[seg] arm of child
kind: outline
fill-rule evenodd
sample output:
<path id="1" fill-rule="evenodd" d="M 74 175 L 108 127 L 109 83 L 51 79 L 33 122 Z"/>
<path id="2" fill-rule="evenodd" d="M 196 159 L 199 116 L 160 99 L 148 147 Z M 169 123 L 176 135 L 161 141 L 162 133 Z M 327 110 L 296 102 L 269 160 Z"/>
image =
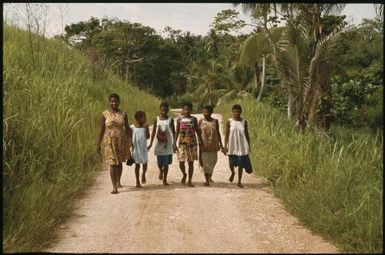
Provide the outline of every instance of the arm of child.
<path id="1" fill-rule="evenodd" d="M 171 131 L 174 139 L 173 144 L 173 151 L 175 152 L 177 148 L 176 146 L 175 131 L 174 119 L 172 118 L 171 117 L 170 125 Z"/>
<path id="2" fill-rule="evenodd" d="M 151 148 L 155 137 L 157 126 L 157 120 L 156 117 L 153 123 L 153 128 L 151 136 L 150 143 L 148 147 L 148 150 L 150 150 L 150 148 Z"/>
<path id="3" fill-rule="evenodd" d="M 223 146 L 222 141 L 221 135 L 220 133 L 219 122 L 216 118 L 215 120 L 216 124 L 216 130 L 218 138 L 218 143 L 219 141 L 220 148 L 223 154 L 224 153 L 226 156 L 226 153 Z"/>
<path id="4" fill-rule="evenodd" d="M 201 131 L 199 127 L 198 128 L 198 123 L 196 118 L 193 119 L 193 120 L 195 132 L 197 133 L 198 138 L 199 146 L 203 146 L 203 142 L 201 134 Z"/>
<path id="5" fill-rule="evenodd" d="M 178 118 L 177 120 L 176 133 L 174 141 L 174 147 L 173 145 L 174 149 L 174 152 L 178 151 L 177 150 L 176 143 L 178 139 L 180 130 L 180 119 Z"/>
<path id="6" fill-rule="evenodd" d="M 225 150 L 227 154 L 228 151 L 228 143 L 230 128 L 230 123 L 228 120 L 226 125 L 225 140 Z"/>
<path id="7" fill-rule="evenodd" d="M 146 129 L 146 139 L 149 139 L 150 137 L 149 127 L 146 123 L 145 127 Z"/>
<path id="8" fill-rule="evenodd" d="M 128 158 L 131 158 L 131 154 L 130 149 L 132 145 L 132 131 L 130 126 L 129 125 L 127 113 L 125 113 L 124 116 L 125 127 L 127 138 L 128 154 Z"/>
<path id="9" fill-rule="evenodd" d="M 251 147 L 249 135 L 248 130 L 248 125 L 246 119 L 245 122 L 245 136 L 247 141 L 249 145 L 249 150 L 251 153 Z"/>

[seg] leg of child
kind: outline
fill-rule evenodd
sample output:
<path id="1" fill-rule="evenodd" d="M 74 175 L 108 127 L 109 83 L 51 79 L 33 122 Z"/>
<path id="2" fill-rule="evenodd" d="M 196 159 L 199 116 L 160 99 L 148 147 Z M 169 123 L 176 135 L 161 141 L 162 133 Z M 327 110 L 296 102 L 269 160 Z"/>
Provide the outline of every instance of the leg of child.
<path id="1" fill-rule="evenodd" d="M 159 171 L 159 178 L 158 176 L 159 180 L 161 180 L 163 179 L 163 166 L 158 165 Z"/>
<path id="2" fill-rule="evenodd" d="M 121 164 L 117 166 L 117 186 L 118 188 L 122 188 L 121 180 L 122 172 L 122 166 L 123 168 L 122 164 Z"/>
<path id="3" fill-rule="evenodd" d="M 147 163 L 144 163 L 143 166 L 142 178 L 142 182 L 143 184 L 146 183 L 146 179 L 145 175 L 147 170 Z"/>
<path id="4" fill-rule="evenodd" d="M 189 187 L 193 187 L 194 185 L 192 183 L 192 179 L 194 168 L 193 163 L 194 163 L 193 161 L 189 161 L 188 164 L 189 167 L 188 172 L 188 185 Z"/>
<path id="5" fill-rule="evenodd" d="M 238 168 L 238 187 L 243 188 L 243 184 L 242 186 L 241 182 L 242 177 L 243 169 L 240 165 Z"/>
<path id="6" fill-rule="evenodd" d="M 231 174 L 229 178 L 229 181 L 232 182 L 233 182 L 234 177 L 235 173 L 234 169 L 234 165 L 231 164 L 230 166 Z"/>
<path id="7" fill-rule="evenodd" d="M 181 178 L 181 183 L 185 183 L 186 181 L 187 173 L 186 175 L 185 167 L 185 163 L 184 161 L 180 161 L 179 163 L 180 169 L 183 175 L 182 180 Z"/>
<path id="8" fill-rule="evenodd" d="M 168 166 L 169 165 L 163 167 L 163 185 L 169 185 L 167 182 L 168 167 Z"/>
<path id="9" fill-rule="evenodd" d="M 113 187 L 113 189 L 111 193 L 112 194 L 116 194 L 118 193 L 117 186 L 117 177 L 116 179 L 117 172 L 116 167 L 118 166 L 112 165 L 110 167 L 110 175 Z"/>
<path id="10" fill-rule="evenodd" d="M 204 173 L 206 182 L 203 184 L 206 186 L 210 186 L 210 174 L 206 173 L 205 174 Z"/>
<path id="11" fill-rule="evenodd" d="M 135 164 L 135 169 L 136 183 L 136 187 L 138 188 L 142 187 L 141 186 L 139 179 L 139 176 L 140 164 Z"/>

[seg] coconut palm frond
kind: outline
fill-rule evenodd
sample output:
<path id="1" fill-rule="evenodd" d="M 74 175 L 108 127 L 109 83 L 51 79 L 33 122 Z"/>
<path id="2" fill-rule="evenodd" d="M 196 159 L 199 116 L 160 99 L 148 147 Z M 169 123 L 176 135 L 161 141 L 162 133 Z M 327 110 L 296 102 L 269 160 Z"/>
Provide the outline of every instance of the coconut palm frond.
<path id="1" fill-rule="evenodd" d="M 238 92 L 238 90 L 236 89 L 232 89 L 234 90 L 231 90 L 219 98 L 218 103 L 217 101 L 217 105 L 218 105 L 229 102 L 229 101 L 233 100 L 236 96 Z"/>
<path id="2" fill-rule="evenodd" d="M 244 43 L 241 45 L 240 50 L 238 55 L 237 64 L 239 67 L 243 67 L 250 66 L 252 65 L 262 57 L 263 52 L 263 47 L 265 47 L 262 40 L 261 39 L 261 34 L 253 34 L 253 35 L 246 39 Z"/>
<path id="3" fill-rule="evenodd" d="M 324 4 L 323 3 L 322 8 L 323 6 L 322 11 L 324 15 L 339 15 L 342 11 L 345 8 L 346 4 Z"/>
<path id="4" fill-rule="evenodd" d="M 208 90 L 207 87 L 207 85 L 203 83 L 201 83 L 195 90 L 193 93 L 199 96 L 200 95 L 206 94 Z"/>
<path id="5" fill-rule="evenodd" d="M 341 31 L 341 27 L 339 25 L 332 33 L 319 42 L 316 48 L 315 54 L 310 63 L 309 70 L 308 86 L 306 87 L 304 99 L 305 104 L 309 105 L 316 89 L 327 89 L 333 69 L 337 63 L 336 59 L 337 55 L 337 50 L 338 37 Z"/>

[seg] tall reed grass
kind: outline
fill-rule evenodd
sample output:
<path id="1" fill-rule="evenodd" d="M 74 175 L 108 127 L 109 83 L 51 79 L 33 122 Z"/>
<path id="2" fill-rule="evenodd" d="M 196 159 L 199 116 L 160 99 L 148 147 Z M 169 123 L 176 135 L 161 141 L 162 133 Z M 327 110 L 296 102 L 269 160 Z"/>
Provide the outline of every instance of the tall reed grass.
<path id="1" fill-rule="evenodd" d="M 34 38 L 41 41 L 41 51 L 36 55 L 35 66 L 32 66 L 31 56 L 29 51 L 27 33 L 3 23 L 3 108 L 3 247 L 5 252 L 38 251 L 52 235 L 54 227 L 70 214 L 74 199 L 91 181 L 101 167 L 101 160 L 95 149 L 99 121 L 102 111 L 108 108 L 108 95 L 114 91 L 121 96 L 121 110 L 126 111 L 132 124 L 135 111 L 143 109 L 151 120 L 158 111 L 159 100 L 123 82 L 111 74 L 106 74 L 102 80 L 93 80 L 91 63 L 81 53 L 66 46 L 60 41 L 54 39 Z"/>
<path id="2" fill-rule="evenodd" d="M 241 104 L 244 118 L 248 120 L 252 151 L 251 158 L 256 174 L 268 178 L 273 184 L 275 193 L 283 200 L 288 210 L 298 217 L 302 223 L 315 232 L 334 242 L 343 252 L 376 253 L 382 253 L 383 249 L 383 134 L 381 130 L 374 134 L 340 128 L 336 128 L 328 135 L 316 132 L 310 132 L 303 135 L 294 131 L 294 122 L 288 120 L 284 114 L 265 104 L 247 100 L 231 102 L 225 106 L 218 107 L 217 111 L 224 114 L 225 119 L 231 117 L 231 105 L 237 103 Z"/>

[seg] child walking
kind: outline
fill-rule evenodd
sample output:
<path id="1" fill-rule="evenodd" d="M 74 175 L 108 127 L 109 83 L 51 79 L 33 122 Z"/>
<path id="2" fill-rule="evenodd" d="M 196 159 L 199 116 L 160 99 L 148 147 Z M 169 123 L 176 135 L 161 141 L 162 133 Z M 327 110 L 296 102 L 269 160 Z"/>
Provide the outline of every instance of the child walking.
<path id="1" fill-rule="evenodd" d="M 241 183 L 243 168 L 249 173 L 251 174 L 252 168 L 249 156 L 250 150 L 250 140 L 249 138 L 247 121 L 241 117 L 242 109 L 239 104 L 235 104 L 232 108 L 233 118 L 229 119 L 226 126 L 225 143 L 225 150 L 229 157 L 229 164 L 231 172 L 231 176 L 229 177 L 229 181 L 232 182 L 235 174 L 234 167 L 238 166 L 238 186 L 243 189 L 243 185 Z"/>
<path id="2" fill-rule="evenodd" d="M 135 117 L 136 123 L 131 126 L 132 132 L 132 143 L 133 149 L 132 156 L 135 162 L 135 166 L 136 186 L 138 188 L 142 188 L 141 184 L 139 180 L 139 176 L 140 164 L 143 164 L 142 183 L 146 183 L 145 175 L 147 170 L 148 155 L 147 146 L 147 140 L 150 136 L 148 126 L 146 122 L 146 115 L 144 111 L 139 111 L 135 113 Z"/>
<path id="3" fill-rule="evenodd" d="M 174 121 L 172 116 L 168 116 L 169 107 L 167 103 L 160 103 L 160 115 L 155 118 L 153 125 L 153 129 L 150 144 L 147 149 L 150 150 L 156 134 L 156 142 L 155 146 L 154 153 L 157 157 L 157 161 L 158 167 L 160 171 L 159 175 L 159 179 L 163 181 L 163 185 L 169 185 L 167 182 L 167 177 L 169 166 L 172 162 L 172 155 L 176 148 L 174 141 L 175 133 Z"/>
<path id="4" fill-rule="evenodd" d="M 217 162 L 217 153 L 220 148 L 224 154 L 225 152 L 222 143 L 219 128 L 219 124 L 218 120 L 211 117 L 214 108 L 210 105 L 206 105 L 203 109 L 204 118 L 199 120 L 198 126 L 201 133 L 203 145 L 200 148 L 200 164 L 203 168 L 204 173 L 206 182 L 203 184 L 206 186 L 210 186 L 211 177 L 213 173 L 214 168 Z"/>
<path id="5" fill-rule="evenodd" d="M 199 146 L 203 145 L 202 144 L 202 140 L 200 132 L 198 128 L 197 118 L 191 115 L 192 107 L 192 103 L 188 102 L 183 105 L 182 115 L 178 117 L 177 122 L 176 133 L 176 137 L 175 142 L 179 136 L 179 141 L 177 153 L 180 169 L 183 175 L 181 183 L 185 183 L 186 180 L 185 161 L 187 161 L 189 166 L 188 173 L 188 186 L 193 187 L 192 180 L 194 165 L 193 167 L 194 160 L 198 160 L 197 151 L 197 144 L 196 133 L 198 136 L 199 142 Z"/>

